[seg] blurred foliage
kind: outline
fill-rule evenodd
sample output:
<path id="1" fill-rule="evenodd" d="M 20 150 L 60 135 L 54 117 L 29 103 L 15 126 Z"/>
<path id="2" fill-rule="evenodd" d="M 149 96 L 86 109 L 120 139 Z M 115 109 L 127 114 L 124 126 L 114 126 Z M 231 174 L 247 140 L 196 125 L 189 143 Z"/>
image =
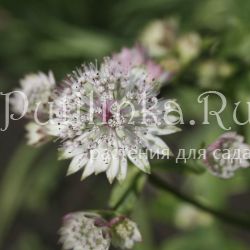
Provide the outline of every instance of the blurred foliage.
<path id="1" fill-rule="evenodd" d="M 164 86 L 161 95 L 177 99 L 183 109 L 185 121 L 192 119 L 198 122 L 195 127 L 187 126 L 183 127 L 183 132 L 169 137 L 169 142 L 173 147 L 198 148 L 203 143 L 211 143 L 222 131 L 213 118 L 209 126 L 198 126 L 202 118 L 202 105 L 198 105 L 196 100 L 199 94 L 208 89 L 221 90 L 228 98 L 229 104 L 222 117 L 226 125 L 236 129 L 232 122 L 233 103 L 235 100 L 248 101 L 250 97 L 250 14 L 250 2 L 231 0 L 113 0 L 99 1 L 95 0 L 69 1 L 48 0 L 40 1 L 35 0 L 19 1 L 0 0 L 0 87 L 3 92 L 9 91 L 18 85 L 17 79 L 30 72 L 53 70 L 59 83 L 64 76 L 78 65 L 91 60 L 101 60 L 102 56 L 110 55 L 124 46 L 131 46 L 140 39 L 144 29 L 153 21 L 174 18 L 178 22 L 177 40 L 189 33 L 198 34 L 202 41 L 199 55 L 184 63 L 181 59 L 182 50 L 174 43 L 166 57 L 157 59 L 167 68 L 172 66 L 177 73 L 169 85 Z M 3 139 L 12 143 L 11 151 L 4 148 L 5 141 L 1 140 L 1 156 L 11 161 L 1 166 L 0 205 L 0 239 L 1 249 L 27 250 L 31 249 L 42 250 L 58 249 L 56 230 L 60 224 L 53 216 L 59 217 L 73 209 L 95 208 L 97 202 L 103 209 L 106 205 L 108 193 L 104 182 L 87 183 L 77 187 L 78 175 L 67 184 L 63 181 L 65 169 L 61 168 L 64 163 L 57 161 L 56 150 L 50 146 L 39 149 L 32 149 L 24 145 L 15 134 L 19 128 L 13 127 Z M 214 221 L 205 225 L 195 224 L 190 228 L 182 229 L 176 223 L 179 209 L 185 205 L 171 196 L 158 192 L 154 193 L 147 185 L 142 199 L 138 199 L 135 193 L 129 194 L 127 203 L 120 211 L 129 210 L 134 206 L 133 216 L 138 223 L 144 236 L 144 242 L 137 246 L 136 250 L 185 250 L 213 249 L 228 250 L 245 250 L 250 243 L 244 240 L 244 233 L 221 227 Z M 208 174 L 200 175 L 187 174 L 185 177 L 177 174 L 173 179 L 181 189 L 215 207 L 249 214 L 250 208 L 249 200 L 242 199 L 239 205 L 233 202 L 234 198 L 248 192 L 250 172 L 238 173 L 231 181 L 221 181 Z M 111 195 L 110 207 L 115 207 L 126 191 L 130 181 L 125 184 L 116 184 Z M 248 107 L 243 103 L 240 107 L 242 121 L 248 120 Z M 249 124 L 238 130 L 250 141 Z M 210 100 L 210 107 L 216 109 L 219 104 L 216 100 Z M 60 199 L 60 206 L 54 207 L 50 204 Z M 132 171 L 128 180 L 133 179 L 136 174 Z M 162 170 L 168 162 L 162 161 Z M 3 106 L 5 100 L 0 100 Z M 24 222 L 28 217 L 30 222 Z"/>
<path id="2" fill-rule="evenodd" d="M 218 229 L 214 227 L 206 229 L 198 229 L 188 233 L 184 236 L 176 238 L 173 239 L 163 244 L 162 250 L 181 250 L 186 249 L 187 245 L 189 250 L 198 250 L 202 248 L 203 249 L 208 250 L 212 248 L 212 249 L 233 250 L 235 249 L 240 250 L 246 250 L 247 248 L 243 245 L 240 244 L 236 241 L 229 239 L 221 233 L 220 229 Z"/>

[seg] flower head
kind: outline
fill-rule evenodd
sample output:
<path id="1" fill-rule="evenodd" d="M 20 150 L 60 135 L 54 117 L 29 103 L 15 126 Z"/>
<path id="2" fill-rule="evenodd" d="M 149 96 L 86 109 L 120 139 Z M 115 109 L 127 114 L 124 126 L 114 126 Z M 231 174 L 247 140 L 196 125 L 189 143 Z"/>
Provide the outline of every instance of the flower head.
<path id="1" fill-rule="evenodd" d="M 141 234 L 136 223 L 131 220 L 127 218 L 125 218 L 122 220 L 112 228 L 112 243 L 113 245 L 122 249 L 131 249 L 133 248 L 135 243 L 141 242 L 142 240 Z"/>
<path id="2" fill-rule="evenodd" d="M 73 158 L 69 167 L 68 174 L 71 174 L 83 168 L 82 180 L 92 174 L 97 174 L 105 171 L 110 183 L 116 178 L 119 180 L 125 180 L 127 169 L 127 158 L 140 169 L 145 172 L 150 172 L 149 162 L 147 154 L 147 150 L 163 155 L 168 153 L 168 147 L 163 140 L 156 136 L 177 132 L 177 128 L 166 122 L 169 112 L 174 111 L 174 108 L 163 100 L 158 101 L 156 86 L 148 76 L 147 71 L 141 68 L 135 67 L 124 68 L 124 64 L 117 64 L 113 59 L 106 59 L 99 68 L 92 64 L 88 66 L 83 66 L 72 73 L 67 79 L 61 89 L 59 89 L 54 101 L 54 117 L 49 126 L 50 134 L 56 136 L 62 140 L 61 154 L 61 158 Z"/>
<path id="3" fill-rule="evenodd" d="M 52 72 L 50 71 L 47 75 L 41 72 L 34 74 L 30 74 L 24 77 L 20 82 L 21 88 L 15 90 L 23 93 L 27 99 L 28 105 L 27 110 L 27 114 L 35 112 L 39 103 L 39 112 L 43 113 L 47 112 L 47 106 L 50 97 L 55 86 L 55 80 Z M 25 101 L 26 101 L 20 93 L 16 92 L 11 100 L 12 106 L 13 111 L 18 114 L 23 114 L 25 107 Z"/>
<path id="4" fill-rule="evenodd" d="M 110 241 L 111 241 L 107 226 L 103 225 L 105 222 L 99 215 L 94 213 L 77 212 L 75 213 L 69 214 L 64 217 L 63 225 L 60 231 L 60 241 L 63 245 L 63 249 L 68 250 L 66 249 L 79 250 L 89 250 L 93 249 L 98 250 L 108 250 L 110 245 Z"/>
<path id="5" fill-rule="evenodd" d="M 223 134 L 221 137 L 220 137 L 212 144 L 207 148 L 206 153 L 206 158 L 204 162 L 208 168 L 211 173 L 222 178 L 229 178 L 233 176 L 235 171 L 240 168 L 245 168 L 250 166 L 249 160 L 250 158 L 250 146 L 244 143 L 244 138 L 241 136 L 233 132 Z"/>

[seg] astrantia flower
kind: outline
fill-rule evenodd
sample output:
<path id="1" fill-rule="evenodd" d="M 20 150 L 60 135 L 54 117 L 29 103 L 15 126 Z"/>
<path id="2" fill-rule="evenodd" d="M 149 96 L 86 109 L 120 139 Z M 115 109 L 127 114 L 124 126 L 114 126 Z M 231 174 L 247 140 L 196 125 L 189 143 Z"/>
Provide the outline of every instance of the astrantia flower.
<path id="1" fill-rule="evenodd" d="M 55 80 L 52 72 L 50 71 L 47 75 L 41 72 L 37 74 L 30 74 L 23 78 L 20 82 L 21 88 L 17 89 L 10 101 L 12 105 L 12 109 L 16 114 L 25 115 L 29 118 L 35 119 L 36 120 L 29 123 L 26 125 L 27 134 L 26 136 L 28 141 L 28 145 L 38 146 L 48 141 L 50 137 L 47 132 L 47 127 L 41 124 L 49 119 L 49 102 L 55 87 Z"/>
<path id="2" fill-rule="evenodd" d="M 131 220 L 127 218 L 125 218 L 122 220 L 112 228 L 112 243 L 113 245 L 122 249 L 131 249 L 133 248 L 135 243 L 141 242 L 142 240 L 141 234 L 136 223 Z"/>
<path id="3" fill-rule="evenodd" d="M 250 166 L 249 159 L 250 161 L 250 146 L 244 143 L 244 138 L 241 136 L 233 132 L 224 134 L 206 149 L 206 158 L 204 162 L 212 174 L 213 174 L 222 178 L 229 178 L 233 176 L 235 171 L 240 168 L 245 168 Z"/>
<path id="4" fill-rule="evenodd" d="M 123 249 L 131 249 L 136 242 L 141 242 L 142 238 L 139 230 L 136 223 L 129 219 L 123 216 L 110 217 L 110 215 L 108 220 L 104 218 L 100 215 L 96 213 L 88 212 L 74 212 L 76 213 L 71 213 L 65 216 L 63 220 L 63 225 L 59 231 L 60 235 L 60 241 L 63 245 L 63 249 L 78 250 L 108 250 L 111 244 L 116 247 Z"/>
<path id="5" fill-rule="evenodd" d="M 24 77 L 20 82 L 21 88 L 15 90 L 22 92 L 26 96 L 28 103 L 26 113 L 29 114 L 35 112 L 37 109 L 38 104 L 39 106 L 38 112 L 43 113 L 47 112 L 49 99 L 55 86 L 55 80 L 52 72 L 49 72 L 48 75 L 41 72 L 35 74 L 30 74 Z M 12 108 L 15 113 L 19 114 L 23 114 L 25 107 L 25 101 L 24 96 L 17 92 L 16 92 L 11 100 Z"/>
<path id="6" fill-rule="evenodd" d="M 130 49 L 126 48 L 123 48 L 121 52 L 113 55 L 112 59 L 111 63 L 112 61 L 116 66 L 117 62 L 126 73 L 130 70 L 135 67 L 141 67 L 146 69 L 149 80 L 152 81 L 156 80 L 158 83 L 162 83 L 166 81 L 170 78 L 170 76 L 169 72 L 164 71 L 162 67 L 149 58 L 144 48 L 138 46 Z"/>
<path id="7" fill-rule="evenodd" d="M 69 214 L 64 217 L 63 225 L 60 231 L 60 241 L 63 245 L 63 249 L 68 250 L 66 249 L 75 250 L 89 250 L 93 249 L 98 250 L 107 250 L 109 249 L 111 238 L 110 240 L 109 228 L 104 224 L 106 223 L 99 215 L 94 213 L 77 212 L 75 213 Z"/>
<path id="8" fill-rule="evenodd" d="M 71 74 L 59 90 L 54 100 L 54 118 L 49 125 L 50 134 L 56 136 L 62 140 L 61 155 L 62 159 L 72 158 L 68 171 L 69 175 L 83 168 L 82 180 L 90 175 L 105 172 L 110 182 L 116 178 L 119 180 L 125 180 L 127 169 L 127 157 L 136 166 L 143 171 L 149 173 L 150 169 L 147 151 L 165 155 L 168 153 L 168 147 L 164 141 L 156 136 L 170 134 L 175 132 L 179 129 L 167 122 L 169 113 L 175 109 L 163 100 L 158 101 L 154 82 L 149 78 L 147 72 L 144 68 L 133 67 L 124 69 L 123 64 L 117 64 L 114 60 L 106 59 L 101 65 L 99 69 L 95 65 L 83 66 Z"/>

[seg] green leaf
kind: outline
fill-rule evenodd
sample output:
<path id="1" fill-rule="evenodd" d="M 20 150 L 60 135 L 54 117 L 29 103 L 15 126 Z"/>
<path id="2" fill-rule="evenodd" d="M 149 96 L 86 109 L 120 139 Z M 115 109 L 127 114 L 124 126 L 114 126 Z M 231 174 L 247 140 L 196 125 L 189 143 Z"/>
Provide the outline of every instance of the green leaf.
<path id="1" fill-rule="evenodd" d="M 193 18 L 195 23 L 197 23 L 199 27 L 207 28 L 215 30 L 219 30 L 223 28 L 228 24 L 225 20 L 229 19 L 232 15 L 235 4 L 233 0 L 205 0 L 203 1 L 199 1 L 198 6 L 195 12 L 193 13 L 191 18 Z"/>
<path id="2" fill-rule="evenodd" d="M 111 34 L 85 29 L 81 29 L 74 26 L 67 25 L 61 22 L 50 27 L 52 34 L 53 32 L 54 39 L 43 41 L 36 47 L 35 53 L 42 58 L 47 59 L 75 58 L 81 58 L 85 57 L 94 58 L 100 58 L 108 55 L 122 44 L 121 40 Z M 61 27 L 58 30 L 57 27 Z M 64 35 L 67 34 L 67 36 Z"/>
<path id="3" fill-rule="evenodd" d="M 198 229 L 185 234 L 183 236 L 175 237 L 172 239 L 165 242 L 162 247 L 161 250 L 181 250 L 185 249 L 192 250 L 201 250 L 199 249 L 208 250 L 214 249 L 227 250 L 246 250 L 247 248 L 243 244 L 225 236 L 219 229 L 215 227 L 212 227 L 208 229 L 202 229 L 200 228 Z"/>
<path id="4" fill-rule="evenodd" d="M 2 179 L 0 190 L 0 214 L 1 218 L 0 229 L 0 245 L 3 238 L 15 217 L 15 215 L 20 207 L 25 196 L 24 188 L 23 186 L 26 181 L 29 172 L 32 167 L 35 167 L 35 161 L 44 149 L 44 147 L 40 148 L 34 149 L 25 145 L 21 144 L 13 156 L 11 161 L 7 167 Z"/>
<path id="5" fill-rule="evenodd" d="M 49 246 L 45 246 L 41 239 L 40 235 L 33 232 L 23 232 L 18 240 L 15 245 L 14 249 L 25 250 L 46 250 L 44 249 L 49 250 L 52 249 L 47 247 Z"/>
<path id="6" fill-rule="evenodd" d="M 63 172 L 59 165 L 65 165 L 65 162 L 58 161 L 57 156 L 57 150 L 51 150 L 44 156 L 30 175 L 27 180 L 24 187 L 26 191 L 26 195 L 24 204 L 25 208 L 27 208 L 34 211 L 34 212 L 38 212 L 48 206 L 48 197 L 58 185 L 58 178 Z"/>
<path id="7" fill-rule="evenodd" d="M 208 171 L 204 174 L 199 176 L 192 175 L 188 176 L 184 185 L 184 189 L 191 191 L 197 199 L 201 199 L 204 203 L 208 204 L 212 207 L 221 208 L 221 209 L 225 208 L 228 199 L 231 195 L 246 191 L 246 181 L 244 177 L 241 172 L 237 173 L 232 179 L 226 180 L 221 179 L 212 175 Z"/>

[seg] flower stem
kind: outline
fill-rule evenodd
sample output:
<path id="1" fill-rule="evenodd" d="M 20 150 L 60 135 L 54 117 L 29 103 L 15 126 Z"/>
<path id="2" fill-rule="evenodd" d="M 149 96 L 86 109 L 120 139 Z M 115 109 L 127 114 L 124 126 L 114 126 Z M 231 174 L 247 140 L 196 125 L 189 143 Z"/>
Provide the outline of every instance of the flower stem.
<path id="1" fill-rule="evenodd" d="M 204 211 L 212 215 L 222 221 L 241 228 L 246 228 L 244 229 L 250 230 L 250 221 L 241 217 L 237 217 L 231 214 L 225 213 L 224 211 L 220 211 L 213 208 L 207 206 L 192 198 L 181 192 L 172 186 L 160 177 L 155 174 L 150 174 L 149 179 L 150 183 L 159 188 L 165 191 L 170 193 L 177 198 L 190 204 L 198 208 L 199 209 Z"/>
<path id="2" fill-rule="evenodd" d="M 137 193 L 137 187 L 136 187 L 140 177 L 143 175 L 140 172 L 136 174 L 133 179 L 130 186 L 127 189 L 118 201 L 112 208 L 114 211 L 117 211 L 121 205 L 125 202 L 127 198 L 130 194 L 131 192 L 135 192 L 136 195 Z"/>

